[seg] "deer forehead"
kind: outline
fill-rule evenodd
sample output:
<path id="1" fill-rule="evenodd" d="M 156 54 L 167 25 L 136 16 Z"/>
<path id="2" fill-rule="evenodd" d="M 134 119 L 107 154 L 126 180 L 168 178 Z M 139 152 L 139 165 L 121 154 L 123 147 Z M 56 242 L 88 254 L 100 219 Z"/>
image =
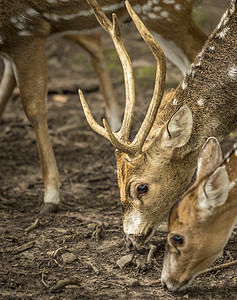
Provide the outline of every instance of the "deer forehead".
<path id="1" fill-rule="evenodd" d="M 179 201 L 177 201 L 175 205 L 172 208 L 170 212 L 169 220 L 168 224 L 169 226 L 169 230 L 173 230 L 171 229 L 176 228 L 182 227 L 185 223 L 187 225 L 192 223 L 195 222 L 196 218 L 196 212 L 194 208 L 196 202 L 197 202 L 198 195 L 198 191 L 197 189 L 193 191 L 190 191 L 190 194 L 187 194 L 184 198 Z"/>

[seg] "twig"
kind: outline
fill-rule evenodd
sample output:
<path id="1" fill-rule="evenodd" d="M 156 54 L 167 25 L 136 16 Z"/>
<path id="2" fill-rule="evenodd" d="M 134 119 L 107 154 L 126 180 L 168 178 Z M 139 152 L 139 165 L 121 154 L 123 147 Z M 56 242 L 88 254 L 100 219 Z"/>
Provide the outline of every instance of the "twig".
<path id="1" fill-rule="evenodd" d="M 159 284 L 157 285 L 161 284 L 161 280 L 159 279 L 157 280 L 151 281 L 147 283 L 145 283 L 140 285 L 148 287 L 151 286 L 155 285 Z"/>
<path id="2" fill-rule="evenodd" d="M 103 225 L 103 222 L 94 218 L 89 217 L 77 212 L 70 212 L 66 214 L 66 216 L 71 217 L 84 221 L 92 223 L 95 223 L 101 226 Z"/>
<path id="3" fill-rule="evenodd" d="M 61 255 L 62 253 L 66 252 L 67 247 L 65 246 L 63 247 L 61 247 L 57 249 L 53 252 L 53 258 L 54 258 Z"/>
<path id="4" fill-rule="evenodd" d="M 157 246 L 152 244 L 150 246 L 150 250 L 147 257 L 147 264 L 151 264 L 151 262 L 153 258 L 154 254 L 157 249 Z"/>
<path id="5" fill-rule="evenodd" d="M 49 287 L 44 280 L 44 274 L 45 268 L 43 268 L 41 279 L 42 282 L 48 289 Z"/>
<path id="6" fill-rule="evenodd" d="M 207 269 L 200 274 L 201 275 L 214 271 L 215 271 L 229 267 L 235 265 L 237 265 L 237 260 L 234 261 L 226 263 L 210 268 Z"/>
<path id="7" fill-rule="evenodd" d="M 54 291 L 60 289 L 61 289 L 69 285 L 80 285 L 79 281 L 76 279 L 71 278 L 71 279 L 69 278 L 67 279 L 59 280 L 57 284 L 50 289 L 50 291 Z"/>
<path id="8" fill-rule="evenodd" d="M 26 233 L 28 233 L 39 226 L 40 223 L 38 217 L 33 224 L 27 228 L 25 230 Z"/>
<path id="9" fill-rule="evenodd" d="M 21 252 L 25 251 L 33 247 L 34 247 L 35 243 L 35 241 L 30 241 L 32 242 L 29 242 L 25 244 L 15 248 L 14 250 L 13 248 L 13 254 L 17 254 Z"/>
<path id="10" fill-rule="evenodd" d="M 101 238 L 102 237 L 102 233 L 103 227 L 102 225 L 97 225 L 96 228 L 92 234 L 92 238 L 93 237 Z"/>

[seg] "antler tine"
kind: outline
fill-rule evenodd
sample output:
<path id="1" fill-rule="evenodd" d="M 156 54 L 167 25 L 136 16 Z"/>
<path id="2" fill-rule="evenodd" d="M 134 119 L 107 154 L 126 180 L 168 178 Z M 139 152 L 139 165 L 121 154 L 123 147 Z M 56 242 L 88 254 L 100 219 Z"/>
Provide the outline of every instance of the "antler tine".
<path id="1" fill-rule="evenodd" d="M 150 33 L 137 15 L 132 8 L 128 0 L 126 0 L 125 3 L 128 11 L 139 32 L 146 43 L 149 47 L 153 54 L 156 60 L 157 64 L 157 68 L 155 82 L 155 86 L 153 96 L 148 110 L 144 120 L 141 126 L 132 143 L 134 147 L 136 152 L 140 152 L 145 141 L 155 120 L 156 115 L 161 102 L 164 91 L 165 80 L 166 74 L 166 62 L 163 50 L 161 48 L 154 38 Z"/>
<path id="2" fill-rule="evenodd" d="M 107 134 L 106 130 L 96 122 L 92 115 L 89 107 L 87 103 L 81 90 L 79 89 L 78 91 L 80 100 L 83 108 L 84 113 L 86 117 L 88 123 L 93 130 L 97 133 L 101 135 L 110 140 L 109 136 Z"/>
<path id="3" fill-rule="evenodd" d="M 88 4 L 91 6 L 98 21 L 103 28 L 108 32 L 111 37 L 113 41 L 119 57 L 121 62 L 124 74 L 125 87 L 126 99 L 125 110 L 123 122 L 120 131 L 116 135 L 121 141 L 128 142 L 131 128 L 134 111 L 135 103 L 135 95 L 134 78 L 133 74 L 132 65 L 129 57 L 124 46 L 119 27 L 118 20 L 115 14 L 113 14 L 113 23 L 108 19 L 101 9 L 99 5 L 96 0 L 87 0 Z"/>
<path id="4" fill-rule="evenodd" d="M 119 141 L 111 130 L 106 120 L 104 118 L 103 121 L 104 127 L 108 135 L 110 141 L 115 148 L 120 150 L 121 151 L 126 153 L 131 156 L 133 156 L 135 153 L 135 148 L 131 145 L 133 144 L 126 144 Z"/>

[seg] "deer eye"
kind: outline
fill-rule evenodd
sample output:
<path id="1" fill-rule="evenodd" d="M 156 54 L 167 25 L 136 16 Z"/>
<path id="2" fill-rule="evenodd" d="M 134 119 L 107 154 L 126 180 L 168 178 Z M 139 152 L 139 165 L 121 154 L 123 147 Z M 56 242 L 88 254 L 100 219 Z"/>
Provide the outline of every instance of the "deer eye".
<path id="1" fill-rule="evenodd" d="M 184 238 L 182 236 L 178 235 L 174 235 L 173 237 L 172 235 L 172 242 L 174 246 L 181 245 L 184 243 Z"/>
<path id="2" fill-rule="evenodd" d="M 148 192 L 148 186 L 145 184 L 141 184 L 137 186 L 137 192 L 139 195 L 143 195 Z"/>

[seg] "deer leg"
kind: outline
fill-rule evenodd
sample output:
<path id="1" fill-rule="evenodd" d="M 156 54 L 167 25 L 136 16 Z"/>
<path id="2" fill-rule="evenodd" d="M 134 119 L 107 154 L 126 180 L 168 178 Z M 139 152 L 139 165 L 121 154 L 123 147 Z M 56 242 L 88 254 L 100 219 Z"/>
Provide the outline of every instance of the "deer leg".
<path id="1" fill-rule="evenodd" d="M 0 86 L 0 118 L 1 118 L 7 104 L 8 100 L 9 100 L 14 88 L 15 88 L 16 84 L 16 82 L 14 74 L 11 63 L 8 59 L 4 58 L 3 57 L 4 65 L 4 71 Z"/>
<path id="2" fill-rule="evenodd" d="M 12 59 L 15 65 L 14 70 L 20 92 L 22 104 L 27 117 L 35 132 L 40 158 L 45 191 L 44 198 L 44 205 L 40 213 L 46 213 L 55 211 L 60 201 L 59 189 L 60 185 L 59 174 L 49 135 L 47 121 L 47 110 L 46 106 L 47 86 L 47 71 L 44 51 L 45 41 L 37 39 L 32 41 L 26 45 L 24 45 L 24 49 L 17 49 L 14 53 Z"/>
<path id="3" fill-rule="evenodd" d="M 106 115 L 109 121 L 112 131 L 116 132 L 120 129 L 121 125 L 121 111 L 118 103 L 116 99 L 111 80 L 106 65 L 101 45 L 101 34 L 92 34 L 90 35 L 67 35 L 66 37 L 74 41 L 85 50 L 89 53 L 93 67 L 98 77 L 101 90 L 103 94 L 106 107 Z"/>

